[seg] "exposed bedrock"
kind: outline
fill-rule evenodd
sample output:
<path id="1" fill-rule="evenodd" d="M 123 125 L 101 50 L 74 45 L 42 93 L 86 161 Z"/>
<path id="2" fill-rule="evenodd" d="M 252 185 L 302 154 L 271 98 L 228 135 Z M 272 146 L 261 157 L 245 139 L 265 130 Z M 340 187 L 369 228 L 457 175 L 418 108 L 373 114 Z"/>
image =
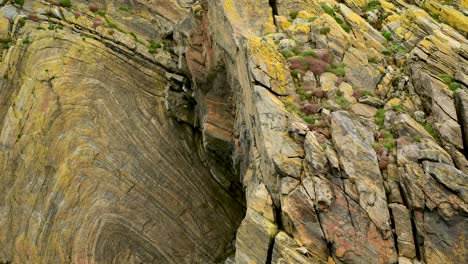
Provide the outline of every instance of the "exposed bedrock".
<path id="1" fill-rule="evenodd" d="M 466 157 L 468 123 L 466 1 L 270 0 L 173 0 L 93 1 L 2 1 L 0 24 L 0 167 L 0 263 L 357 263 L 466 263 L 466 248 L 468 164 Z"/>

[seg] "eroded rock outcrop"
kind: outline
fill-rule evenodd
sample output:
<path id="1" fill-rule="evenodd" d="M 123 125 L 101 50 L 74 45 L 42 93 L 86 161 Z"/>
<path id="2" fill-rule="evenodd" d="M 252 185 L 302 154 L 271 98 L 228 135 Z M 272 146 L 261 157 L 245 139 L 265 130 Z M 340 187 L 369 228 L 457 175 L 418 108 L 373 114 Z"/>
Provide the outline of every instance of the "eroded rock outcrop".
<path id="1" fill-rule="evenodd" d="M 3 50 L 0 68 L 0 176 L 0 263 L 413 263 L 466 263 L 467 187 L 467 77 L 466 1 L 400 1 L 336 0 L 100 1 L 3 1 L 0 37 Z"/>

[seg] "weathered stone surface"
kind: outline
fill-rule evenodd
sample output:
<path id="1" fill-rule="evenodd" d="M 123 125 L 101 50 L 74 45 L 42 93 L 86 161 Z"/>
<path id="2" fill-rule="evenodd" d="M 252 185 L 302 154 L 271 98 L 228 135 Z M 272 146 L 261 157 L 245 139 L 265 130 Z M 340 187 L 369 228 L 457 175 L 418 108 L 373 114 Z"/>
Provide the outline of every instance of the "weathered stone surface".
<path id="1" fill-rule="evenodd" d="M 273 251 L 272 256 L 272 263 L 278 264 L 287 263 L 301 264 L 314 263 L 329 263 L 321 259 L 313 256 L 309 256 L 309 254 L 304 254 L 300 252 L 300 247 L 287 233 L 280 231 L 275 238 Z"/>
<path id="2" fill-rule="evenodd" d="M 373 263 L 466 263 L 465 245 L 467 218 L 467 182 L 465 95 L 468 82 L 468 54 L 465 25 L 466 1 L 448 1 L 290 0 L 218 0 L 95 1 L 73 0 L 68 8 L 54 1 L 25 1 L 22 7 L 14 1 L 0 1 L 2 38 L 0 48 L 0 161 L 0 263 Z"/>
<path id="3" fill-rule="evenodd" d="M 463 134 L 463 138 L 464 140 L 463 144 L 465 149 L 468 148 L 468 92 L 462 89 L 459 89 L 455 94 L 455 100 L 458 117 Z"/>
<path id="4" fill-rule="evenodd" d="M 359 205 L 366 210 L 370 218 L 384 235 L 387 238 L 390 234 L 389 215 L 386 203 L 385 193 L 383 189 L 383 180 L 379 168 L 376 154 L 371 146 L 374 141 L 373 135 L 361 124 L 353 120 L 348 113 L 339 111 L 332 114 L 331 124 L 333 141 L 337 147 L 340 158 L 340 165 L 343 170 L 354 183 L 359 194 Z"/>
<path id="5" fill-rule="evenodd" d="M 310 177 L 304 181 L 304 183 L 298 186 L 292 191 L 281 199 L 282 211 L 282 219 L 285 231 L 294 235 L 294 236 L 301 245 L 305 246 L 310 254 L 324 261 L 326 261 L 328 257 L 328 249 L 318 216 L 314 206 L 315 196 L 314 186 Z"/>
<path id="6" fill-rule="evenodd" d="M 411 259 L 416 257 L 414 241 L 412 230 L 411 222 L 411 218 L 409 210 L 403 205 L 399 204 L 391 203 L 393 204 L 389 204 L 394 221 L 395 225 L 396 233 L 398 239 L 398 243 L 399 255 Z"/>
<path id="7" fill-rule="evenodd" d="M 225 257 L 226 252 L 232 251 L 229 245 L 243 216 L 243 209 L 211 176 L 209 171 L 197 155 L 194 132 L 186 126 L 170 118 L 165 110 L 164 91 L 170 81 L 166 74 L 171 65 L 163 65 L 145 53 L 134 52 L 124 45 L 113 40 L 80 36 L 65 23 L 63 29 L 51 30 L 36 30 L 29 20 L 19 33 L 27 32 L 31 43 L 24 41 L 13 42 L 6 59 L 2 59 L 2 69 L 8 68 L 8 80 L 1 81 L 0 94 L 0 160 L 2 192 L 0 196 L 0 262 L 27 263 L 178 263 L 188 260 L 203 263 L 215 262 Z M 173 7 L 168 1 L 166 7 Z"/>
<path id="8" fill-rule="evenodd" d="M 405 168 L 400 170 L 400 176 L 402 180 L 402 188 L 409 204 L 413 210 L 418 209 L 415 213 L 416 228 L 418 237 L 423 237 L 424 241 L 424 247 L 419 250 L 425 251 L 425 259 L 429 262 L 436 262 L 452 260 L 462 261 L 466 261 L 466 254 L 464 254 L 464 238 L 466 235 L 466 231 L 464 227 L 467 223 L 466 214 L 468 210 L 465 199 L 466 193 L 452 190 L 460 190 L 466 183 L 466 175 L 452 166 L 444 164 L 424 161 L 423 166 L 413 163 L 406 165 Z"/>
<path id="9" fill-rule="evenodd" d="M 0 20 L 0 40 L 2 40 L 2 42 L 6 41 L 9 37 L 9 20 L 7 18 L 3 17 L 1 17 Z"/>
<path id="10" fill-rule="evenodd" d="M 235 259 L 237 264 L 258 263 L 266 263 L 269 253 L 269 249 L 273 242 L 274 238 L 278 231 L 277 226 L 260 215 L 256 212 L 251 210 L 247 210 L 247 213 L 238 230 L 236 238 L 236 254 Z"/>
<path id="11" fill-rule="evenodd" d="M 253 189 L 247 197 L 247 207 L 254 210 L 265 218 L 271 222 L 275 222 L 275 214 L 273 202 L 271 197 L 266 187 L 263 183 L 261 183 L 254 189 Z"/>

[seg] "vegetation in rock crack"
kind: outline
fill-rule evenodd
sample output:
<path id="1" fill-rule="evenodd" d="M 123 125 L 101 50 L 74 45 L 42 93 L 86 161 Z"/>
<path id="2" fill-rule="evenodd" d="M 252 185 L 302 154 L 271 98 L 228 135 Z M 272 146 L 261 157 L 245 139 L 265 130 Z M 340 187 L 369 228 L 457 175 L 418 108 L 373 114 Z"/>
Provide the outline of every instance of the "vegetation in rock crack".
<path id="1" fill-rule="evenodd" d="M 455 81 L 455 79 L 451 76 L 447 74 L 441 74 L 437 76 L 448 86 L 450 90 L 455 91 L 461 87 L 461 84 Z"/>

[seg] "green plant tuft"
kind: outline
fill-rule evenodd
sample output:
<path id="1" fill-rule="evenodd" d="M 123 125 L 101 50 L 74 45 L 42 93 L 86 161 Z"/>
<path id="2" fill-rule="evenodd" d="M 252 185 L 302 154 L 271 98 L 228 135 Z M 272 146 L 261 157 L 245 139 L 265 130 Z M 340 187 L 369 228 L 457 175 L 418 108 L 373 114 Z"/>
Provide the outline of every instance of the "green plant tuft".
<path id="1" fill-rule="evenodd" d="M 64 7 L 69 8 L 72 6 L 71 0 L 60 0 L 60 6 Z"/>
<path id="2" fill-rule="evenodd" d="M 18 6 L 23 6 L 25 2 L 25 0 L 14 0 L 15 4 L 20 5 Z"/>
<path id="3" fill-rule="evenodd" d="M 368 60 L 369 63 L 378 64 L 378 60 L 374 57 L 369 57 Z"/>
<path id="4" fill-rule="evenodd" d="M 311 124 L 315 124 L 315 123 L 317 119 L 315 117 L 311 116 L 307 116 L 303 117 L 303 119 L 306 123 Z"/>
<path id="5" fill-rule="evenodd" d="M 324 3 L 320 5 L 322 6 L 321 7 L 325 12 L 326 13 L 330 15 L 330 16 L 334 16 L 335 14 L 335 10 L 331 7 L 328 5 Z"/>
<path id="6" fill-rule="evenodd" d="M 334 101 L 343 108 L 346 109 L 348 109 L 350 106 L 350 102 L 345 99 L 344 96 L 339 96 L 335 98 Z"/>
<path id="7" fill-rule="evenodd" d="M 300 75 L 303 75 L 304 73 L 303 71 L 296 69 L 292 71 L 291 70 L 291 75 L 296 78 Z"/>
<path id="8" fill-rule="evenodd" d="M 425 129 L 434 139 L 438 140 L 438 135 L 434 128 L 433 127 L 431 123 L 426 122 L 426 123 L 423 124 L 423 125 Z"/>
<path id="9" fill-rule="evenodd" d="M 345 67 L 345 64 L 341 63 L 338 64 L 334 65 L 333 65 L 327 68 L 326 71 L 329 72 L 333 73 L 338 76 L 343 77 L 346 75 L 344 67 Z"/>
<path id="10" fill-rule="evenodd" d="M 382 35 L 386 40 L 391 41 L 393 38 L 391 33 L 387 31 L 386 31 L 382 33 Z"/>
<path id="11" fill-rule="evenodd" d="M 30 37 L 25 37 L 27 38 L 23 39 L 23 44 L 27 44 L 31 43 L 30 39 L 28 38 Z"/>
<path id="12" fill-rule="evenodd" d="M 281 50 L 281 55 L 282 53 L 283 57 L 288 58 L 293 57 L 295 55 L 292 51 L 288 50 L 283 50 L 282 52 Z"/>
<path id="13" fill-rule="evenodd" d="M 389 149 L 392 149 L 396 147 L 396 142 L 394 141 L 387 141 L 389 142 L 385 142 L 382 144 L 385 148 Z"/>
<path id="14" fill-rule="evenodd" d="M 121 11 L 129 13 L 131 13 L 131 9 L 130 9 L 126 7 L 119 7 L 118 9 Z"/>
<path id="15" fill-rule="evenodd" d="M 365 10 L 367 11 L 371 11 L 376 10 L 381 8 L 381 4 L 380 1 L 377 0 L 373 0 L 369 2 L 364 9 Z"/>
<path id="16" fill-rule="evenodd" d="M 317 54 L 312 50 L 309 50 L 302 52 L 297 56 L 304 57 L 310 57 L 317 58 Z"/>
<path id="17" fill-rule="evenodd" d="M 330 33 L 330 27 L 324 27 L 320 29 L 320 34 L 325 35 L 329 33 Z"/>
<path id="18" fill-rule="evenodd" d="M 298 15 L 299 12 L 297 11 L 292 11 L 294 12 L 290 12 L 290 14 L 289 14 L 291 19 L 296 19 Z"/>
<path id="19" fill-rule="evenodd" d="M 453 82 L 449 84 L 449 88 L 451 91 L 455 91 L 461 87 L 461 84 L 456 82 Z"/>
<path id="20" fill-rule="evenodd" d="M 345 32 L 349 33 L 351 30 L 351 28 L 345 23 L 344 23 L 340 24 L 340 25 Z"/>
<path id="21" fill-rule="evenodd" d="M 377 111 L 375 116 L 376 118 L 376 124 L 380 127 L 382 127 L 384 125 L 385 113 L 386 111 L 384 109 L 380 109 L 378 110 Z"/>

